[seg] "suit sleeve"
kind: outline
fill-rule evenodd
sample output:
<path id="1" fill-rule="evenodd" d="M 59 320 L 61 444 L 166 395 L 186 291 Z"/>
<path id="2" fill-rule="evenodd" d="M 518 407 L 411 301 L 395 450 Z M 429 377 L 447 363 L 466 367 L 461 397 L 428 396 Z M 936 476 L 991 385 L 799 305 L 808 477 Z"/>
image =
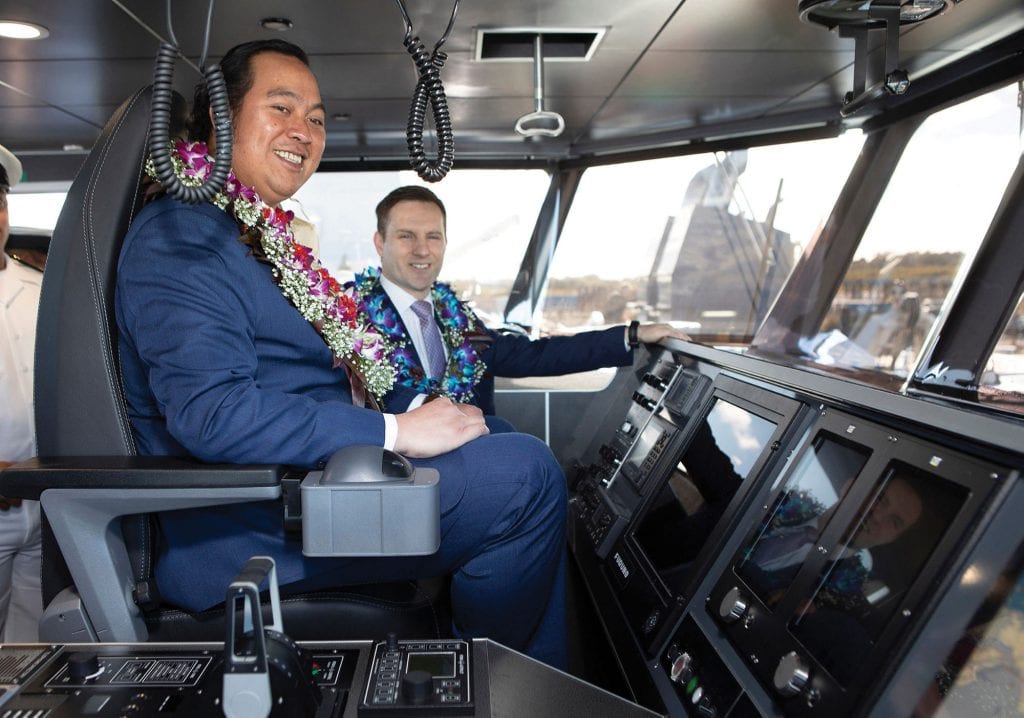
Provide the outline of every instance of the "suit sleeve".
<path id="1" fill-rule="evenodd" d="M 170 211 L 148 214 L 141 227 L 133 227 L 125 241 L 118 272 L 117 305 L 123 352 L 134 351 L 143 367 L 155 410 L 165 419 L 166 431 L 192 455 L 203 460 L 238 463 L 283 463 L 301 466 L 317 466 L 338 449 L 351 444 L 384 444 L 384 422 L 381 414 L 352 406 L 346 385 L 339 384 L 337 391 L 304 392 L 302 365 L 278 375 L 295 379 L 292 386 L 264 386 L 258 374 L 257 321 L 270 299 L 266 270 L 248 256 L 229 217 L 209 206 L 188 208 L 177 205 Z M 287 341 L 272 349 L 279 353 L 290 351 Z M 287 362 L 287 354 L 276 361 Z"/>
<path id="2" fill-rule="evenodd" d="M 627 366 L 632 364 L 633 352 L 624 347 L 624 330 L 621 325 L 609 329 L 533 340 L 520 336 L 502 335 L 489 330 L 493 340 L 491 345 L 484 353 L 484 359 L 490 372 L 499 377 L 555 376 L 607 367 Z"/>

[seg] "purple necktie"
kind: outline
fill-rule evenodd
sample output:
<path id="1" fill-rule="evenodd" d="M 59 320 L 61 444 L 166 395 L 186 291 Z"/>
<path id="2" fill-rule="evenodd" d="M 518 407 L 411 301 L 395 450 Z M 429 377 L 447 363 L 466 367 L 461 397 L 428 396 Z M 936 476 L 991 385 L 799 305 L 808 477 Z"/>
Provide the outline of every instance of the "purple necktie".
<path id="1" fill-rule="evenodd" d="M 439 331 L 433 319 L 433 308 L 430 302 L 423 300 L 417 300 L 412 305 L 412 309 L 419 319 L 421 331 L 425 347 L 426 356 L 424 357 L 428 374 L 432 378 L 438 378 L 443 375 L 446 361 Z"/>

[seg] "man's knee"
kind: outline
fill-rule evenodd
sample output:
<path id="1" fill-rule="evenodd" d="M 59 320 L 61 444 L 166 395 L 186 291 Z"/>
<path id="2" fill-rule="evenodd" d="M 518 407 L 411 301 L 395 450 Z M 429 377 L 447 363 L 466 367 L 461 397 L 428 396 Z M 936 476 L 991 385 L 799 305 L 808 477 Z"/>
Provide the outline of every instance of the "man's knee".
<path id="1" fill-rule="evenodd" d="M 565 479 L 560 467 L 546 444 L 532 435 L 516 434 L 516 440 L 522 445 L 519 452 L 525 477 L 536 500 L 554 520 L 564 521 L 567 511 L 567 491 Z"/>

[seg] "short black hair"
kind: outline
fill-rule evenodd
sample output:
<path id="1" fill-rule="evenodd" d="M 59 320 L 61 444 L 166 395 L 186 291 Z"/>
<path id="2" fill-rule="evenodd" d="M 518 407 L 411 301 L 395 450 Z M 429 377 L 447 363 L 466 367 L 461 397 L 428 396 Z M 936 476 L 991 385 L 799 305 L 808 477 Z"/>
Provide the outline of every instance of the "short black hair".
<path id="1" fill-rule="evenodd" d="M 5 192 L 9 191 L 10 187 L 10 180 L 7 173 L 6 168 L 0 163 L 0 192 Z"/>
<path id="2" fill-rule="evenodd" d="M 247 42 L 234 46 L 221 58 L 220 67 L 224 77 L 232 115 L 237 112 L 245 95 L 252 87 L 251 59 L 257 55 L 265 53 L 275 53 L 296 58 L 308 67 L 310 63 L 306 52 L 292 43 L 278 39 L 265 39 Z M 213 130 L 209 112 L 210 106 L 209 94 L 205 80 L 196 85 L 192 110 L 188 125 L 189 140 L 205 142 L 209 140 Z"/>
<path id="3" fill-rule="evenodd" d="M 430 190 L 424 187 L 415 185 L 407 185 L 395 189 L 382 199 L 376 207 L 377 225 L 377 231 L 384 237 L 390 213 L 395 205 L 403 201 L 415 201 L 431 203 L 440 209 L 445 227 L 446 229 L 446 209 L 441 200 Z"/>

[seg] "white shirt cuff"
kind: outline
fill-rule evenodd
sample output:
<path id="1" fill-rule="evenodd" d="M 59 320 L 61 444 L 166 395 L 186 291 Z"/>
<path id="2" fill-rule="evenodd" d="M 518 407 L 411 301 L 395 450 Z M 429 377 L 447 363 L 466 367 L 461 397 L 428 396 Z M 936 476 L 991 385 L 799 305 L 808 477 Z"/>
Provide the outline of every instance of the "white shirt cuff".
<path id="1" fill-rule="evenodd" d="M 411 411 L 423 405 L 427 398 L 429 398 L 429 395 L 423 394 L 417 394 L 410 402 L 406 411 Z"/>
<path id="2" fill-rule="evenodd" d="M 385 427 L 384 438 L 384 444 L 383 448 L 393 451 L 397 441 L 398 431 L 397 419 L 394 414 L 384 413 L 383 415 Z"/>

